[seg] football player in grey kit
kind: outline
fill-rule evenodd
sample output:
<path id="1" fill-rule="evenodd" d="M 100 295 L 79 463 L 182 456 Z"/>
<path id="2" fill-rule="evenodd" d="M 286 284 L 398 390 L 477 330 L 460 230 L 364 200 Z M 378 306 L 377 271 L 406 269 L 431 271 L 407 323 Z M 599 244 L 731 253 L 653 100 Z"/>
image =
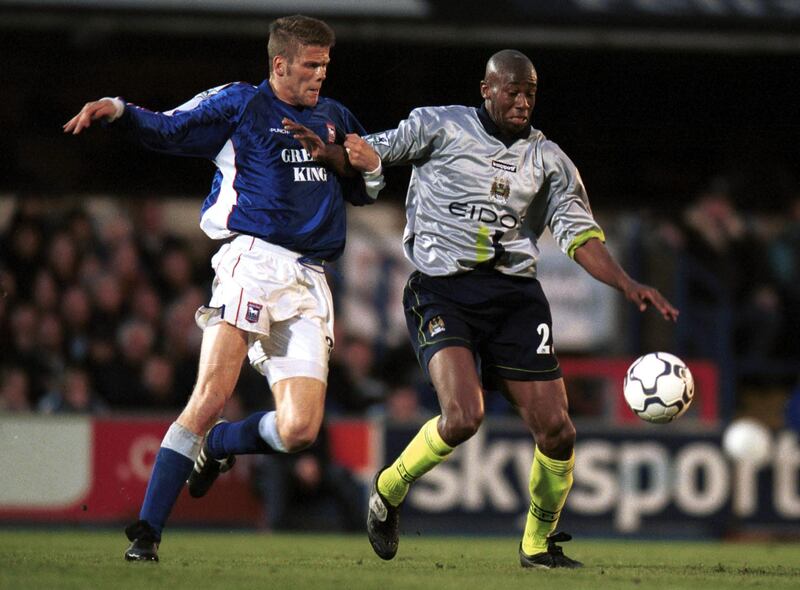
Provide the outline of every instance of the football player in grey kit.
<path id="1" fill-rule="evenodd" d="M 559 543 L 570 539 L 569 534 L 554 532 L 573 480 L 575 429 L 569 417 L 566 391 L 554 350 L 549 305 L 537 279 L 538 238 L 548 227 L 560 248 L 597 279 L 619 290 L 643 312 L 651 304 L 666 320 L 677 320 L 678 312 L 656 289 L 636 282 L 619 266 L 604 245 L 604 234 L 593 217 L 579 171 L 559 147 L 530 125 L 537 87 L 537 74 L 529 58 L 515 50 L 503 50 L 490 57 L 480 89 L 484 102 L 480 108 L 459 106 L 417 108 L 395 129 L 361 138 L 352 134 L 344 141 L 351 163 L 375 164 L 376 152 L 384 166 L 412 164 L 406 207 L 405 253 L 416 268 L 403 294 L 409 333 L 418 358 L 436 389 L 442 413 L 424 425 L 394 463 L 376 474 L 370 496 L 367 528 L 372 547 L 382 559 L 393 559 L 398 547 L 399 509 L 412 483 L 439 463 L 477 431 L 484 415 L 483 384 L 499 388 L 523 419 L 536 441 L 530 480 L 531 503 L 518 553 L 522 567 L 578 567 L 582 564 L 564 555 Z M 480 358 L 480 377 L 475 358 Z"/>

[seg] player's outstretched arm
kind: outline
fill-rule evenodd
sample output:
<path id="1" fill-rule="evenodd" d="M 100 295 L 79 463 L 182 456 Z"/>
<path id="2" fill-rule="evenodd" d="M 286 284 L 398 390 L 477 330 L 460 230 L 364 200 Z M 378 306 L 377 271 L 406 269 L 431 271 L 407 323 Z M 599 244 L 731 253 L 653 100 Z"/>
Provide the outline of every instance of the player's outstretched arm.
<path id="1" fill-rule="evenodd" d="M 379 156 L 372 146 L 365 140 L 357 134 L 347 134 L 344 145 L 350 164 L 356 169 L 362 172 L 370 173 L 378 169 L 381 165 L 381 160 Z"/>
<path id="2" fill-rule="evenodd" d="M 112 99 L 108 98 L 104 98 L 92 102 L 86 103 L 79 113 L 67 122 L 63 127 L 64 133 L 70 133 L 77 135 L 90 126 L 94 121 L 102 119 L 112 120 L 120 116 L 119 105 Z"/>
<path id="3" fill-rule="evenodd" d="M 649 304 L 653 305 L 665 320 L 676 321 L 680 312 L 657 290 L 653 287 L 639 283 L 631 278 L 620 266 L 602 242 L 596 238 L 592 238 L 578 248 L 575 252 L 574 258 L 585 270 L 595 278 L 622 291 L 627 299 L 635 304 L 640 311 L 645 311 Z"/>

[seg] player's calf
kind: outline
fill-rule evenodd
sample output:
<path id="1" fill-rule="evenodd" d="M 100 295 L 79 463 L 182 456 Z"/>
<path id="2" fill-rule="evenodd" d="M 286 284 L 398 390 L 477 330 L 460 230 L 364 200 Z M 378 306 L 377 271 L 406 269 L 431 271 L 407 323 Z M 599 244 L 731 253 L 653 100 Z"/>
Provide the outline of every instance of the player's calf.
<path id="1" fill-rule="evenodd" d="M 190 495 L 195 498 L 204 497 L 220 474 L 230 470 L 234 465 L 236 459 L 234 455 L 229 455 L 220 459 L 214 458 L 209 450 L 207 434 L 206 440 L 196 460 L 187 482 Z M 225 420 L 219 420 L 215 426 L 225 422 Z"/>

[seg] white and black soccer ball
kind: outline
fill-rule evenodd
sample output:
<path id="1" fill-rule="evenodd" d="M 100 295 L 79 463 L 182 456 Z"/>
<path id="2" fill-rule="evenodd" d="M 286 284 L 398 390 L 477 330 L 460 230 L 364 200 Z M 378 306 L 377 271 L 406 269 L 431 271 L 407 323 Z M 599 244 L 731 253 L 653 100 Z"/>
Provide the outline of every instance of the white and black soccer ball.
<path id="1" fill-rule="evenodd" d="M 633 412 L 643 420 L 659 424 L 667 423 L 681 416 L 691 404 L 694 394 L 694 381 L 690 370 L 680 358 L 666 352 L 654 352 L 641 356 L 630 365 L 624 379 L 623 389 L 625 400 Z"/>

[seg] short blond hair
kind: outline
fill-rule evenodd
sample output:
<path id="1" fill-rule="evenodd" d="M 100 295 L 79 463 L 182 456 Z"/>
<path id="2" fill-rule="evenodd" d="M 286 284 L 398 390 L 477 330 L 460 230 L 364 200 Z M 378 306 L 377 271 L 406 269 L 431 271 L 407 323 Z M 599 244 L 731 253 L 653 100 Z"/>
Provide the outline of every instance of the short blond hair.
<path id="1" fill-rule="evenodd" d="M 291 63 L 297 54 L 301 46 L 333 47 L 335 43 L 335 35 L 333 29 L 323 21 L 302 15 L 294 15 L 276 19 L 270 24 L 268 45 L 269 67 L 271 72 L 273 59 L 279 55 L 286 57 Z"/>

